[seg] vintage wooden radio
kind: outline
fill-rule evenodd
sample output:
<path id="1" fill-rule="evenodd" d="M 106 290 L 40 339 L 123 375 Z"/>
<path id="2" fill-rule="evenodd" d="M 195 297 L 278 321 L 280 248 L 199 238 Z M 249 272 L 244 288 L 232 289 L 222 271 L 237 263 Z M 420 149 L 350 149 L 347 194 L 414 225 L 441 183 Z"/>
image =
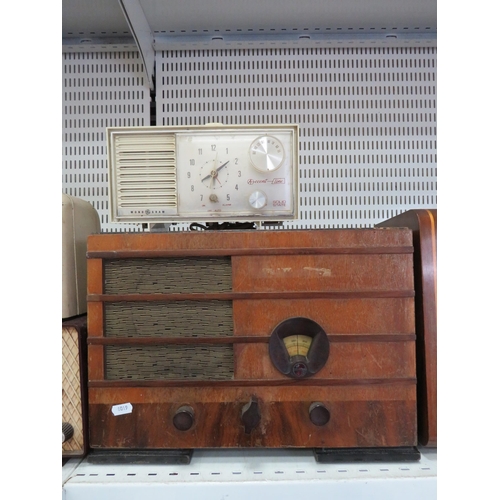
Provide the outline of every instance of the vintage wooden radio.
<path id="1" fill-rule="evenodd" d="M 87 330 L 86 315 L 87 305 L 86 294 L 87 288 L 86 249 L 88 234 L 100 233 L 100 220 L 97 212 L 89 202 L 66 194 L 62 194 L 62 328 L 62 458 L 84 457 L 88 449 L 87 412 Z"/>
<path id="2" fill-rule="evenodd" d="M 407 227 L 412 229 L 415 253 L 414 257 L 416 325 L 417 342 L 418 412 L 418 427 L 419 443 L 425 446 L 432 446 L 437 447 L 437 209 L 412 209 L 379 224 L 378 227 Z"/>
<path id="3" fill-rule="evenodd" d="M 88 448 L 87 403 L 87 322 L 86 314 L 62 320 L 62 458 L 82 457 L 86 455 Z"/>
<path id="4" fill-rule="evenodd" d="M 417 443 L 415 328 L 412 231 L 408 228 L 377 229 L 206 231 L 151 233 L 113 233 L 89 236 L 88 245 L 89 440 L 93 450 L 151 450 L 252 447 L 311 448 L 318 450 L 414 450 Z"/>

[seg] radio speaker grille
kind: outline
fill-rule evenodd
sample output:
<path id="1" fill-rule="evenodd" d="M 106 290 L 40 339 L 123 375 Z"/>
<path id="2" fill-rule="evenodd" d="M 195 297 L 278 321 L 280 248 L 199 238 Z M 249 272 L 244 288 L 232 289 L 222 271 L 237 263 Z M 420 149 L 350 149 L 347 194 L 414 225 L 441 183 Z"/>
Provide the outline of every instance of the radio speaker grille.
<path id="1" fill-rule="evenodd" d="M 138 347 L 106 346 L 105 350 L 106 366 L 106 380 L 137 380 L 141 381 L 174 379 L 179 380 L 227 380 L 233 378 L 234 370 L 233 345 L 214 346 L 210 345 L 188 346 L 144 346 Z"/>
<path id="2" fill-rule="evenodd" d="M 122 302 L 105 304 L 105 331 L 107 337 L 200 337 L 233 336 L 232 301 L 225 301 L 211 300 L 206 301 L 144 302 Z"/>
<path id="3" fill-rule="evenodd" d="M 86 315 L 62 321 L 62 421 L 70 424 L 73 429 L 73 435 L 62 444 L 62 457 L 70 457 L 85 456 L 87 449 L 87 424 L 86 381 L 87 377 L 86 364 L 86 343 L 87 333 Z"/>
<path id="4" fill-rule="evenodd" d="M 229 292 L 232 287 L 231 262 L 230 258 L 167 258 L 149 259 L 134 259 L 106 260 L 104 265 L 105 279 L 104 289 L 106 294 L 171 293 L 196 293 Z"/>

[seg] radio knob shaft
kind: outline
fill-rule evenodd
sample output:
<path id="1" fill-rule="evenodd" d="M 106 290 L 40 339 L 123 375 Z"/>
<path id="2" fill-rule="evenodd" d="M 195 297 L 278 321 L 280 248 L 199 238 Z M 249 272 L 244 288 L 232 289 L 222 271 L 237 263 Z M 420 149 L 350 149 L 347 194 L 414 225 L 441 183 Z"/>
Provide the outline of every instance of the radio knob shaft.
<path id="1" fill-rule="evenodd" d="M 245 434 L 250 434 L 251 430 L 255 428 L 259 425 L 261 417 L 258 405 L 256 398 L 252 397 L 249 403 L 244 406 L 242 410 L 241 416 L 245 429 Z"/>
<path id="2" fill-rule="evenodd" d="M 176 412 L 173 418 L 173 424 L 176 429 L 180 431 L 187 431 L 193 426 L 194 422 L 194 410 L 189 406 L 181 406 Z"/>
<path id="3" fill-rule="evenodd" d="M 315 402 L 310 405 L 309 410 L 309 417 L 312 423 L 317 426 L 322 426 L 327 424 L 330 419 L 330 413 L 328 409 L 323 404 L 318 402 Z"/>

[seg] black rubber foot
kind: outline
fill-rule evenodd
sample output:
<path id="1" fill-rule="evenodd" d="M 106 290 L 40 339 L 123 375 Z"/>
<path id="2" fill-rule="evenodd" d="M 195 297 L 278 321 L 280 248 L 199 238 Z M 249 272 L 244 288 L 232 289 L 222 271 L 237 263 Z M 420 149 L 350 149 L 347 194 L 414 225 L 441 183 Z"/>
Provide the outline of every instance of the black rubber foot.
<path id="1" fill-rule="evenodd" d="M 190 465 L 193 450 L 188 449 L 182 450 L 92 450 L 87 456 L 87 462 L 94 464 L 147 464 L 182 465 Z"/>
<path id="2" fill-rule="evenodd" d="M 316 461 L 320 463 L 378 462 L 399 462 L 418 461 L 421 457 L 420 453 L 416 447 L 395 447 L 393 448 L 358 448 L 344 449 L 324 448 L 314 449 Z"/>

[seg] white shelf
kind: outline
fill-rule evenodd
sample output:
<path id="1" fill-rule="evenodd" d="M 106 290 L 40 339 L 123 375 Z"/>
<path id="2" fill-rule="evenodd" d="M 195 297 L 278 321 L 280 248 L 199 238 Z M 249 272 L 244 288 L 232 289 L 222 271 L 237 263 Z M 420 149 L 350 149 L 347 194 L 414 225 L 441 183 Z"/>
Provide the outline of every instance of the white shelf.
<path id="1" fill-rule="evenodd" d="M 317 464 L 311 450 L 195 450 L 190 465 L 98 465 L 88 463 L 87 458 L 80 461 L 70 460 L 63 468 L 63 500 L 131 500 L 141 498 L 149 500 L 163 499 L 218 500 L 222 498 L 243 500 L 258 498 L 262 500 L 284 498 L 288 495 L 298 498 L 314 498 L 318 500 L 337 498 L 364 499 L 375 500 L 379 499 L 432 500 L 437 498 L 437 449 L 421 448 L 421 459 L 417 462 L 391 462 L 331 464 Z"/>

